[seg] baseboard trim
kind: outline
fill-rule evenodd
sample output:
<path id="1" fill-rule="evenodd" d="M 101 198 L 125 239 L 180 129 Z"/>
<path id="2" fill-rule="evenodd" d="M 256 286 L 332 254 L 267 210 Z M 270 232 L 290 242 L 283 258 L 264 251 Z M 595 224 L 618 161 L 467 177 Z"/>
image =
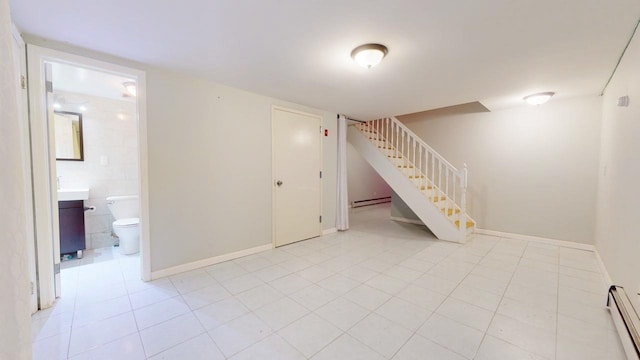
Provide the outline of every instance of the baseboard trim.
<path id="1" fill-rule="evenodd" d="M 191 262 L 156 271 L 151 271 L 151 279 L 154 280 L 174 275 L 188 271 L 208 266 L 242 257 L 273 249 L 272 243 L 259 246 L 231 253 Z"/>
<path id="2" fill-rule="evenodd" d="M 503 232 L 491 230 L 483 229 L 476 228 L 474 233 L 479 234 L 502 237 L 516 239 L 524 240 L 553 245 L 570 248 L 583 250 L 597 252 L 593 245 L 577 243 L 569 241 L 546 238 L 533 236 L 514 233 Z"/>
<path id="3" fill-rule="evenodd" d="M 323 230 L 322 231 L 322 235 L 326 235 L 330 234 L 335 233 L 338 231 L 337 228 L 333 227 L 335 228 L 331 228 Z"/>
<path id="4" fill-rule="evenodd" d="M 608 287 L 614 284 L 607 269 L 596 247 L 595 251 L 595 253 L 597 260 L 597 261 L 600 267 Z"/>
<path id="5" fill-rule="evenodd" d="M 406 223 L 419 225 L 426 226 L 422 221 L 414 219 L 410 219 L 406 218 L 398 217 L 391 216 L 390 218 L 391 220 Z"/>

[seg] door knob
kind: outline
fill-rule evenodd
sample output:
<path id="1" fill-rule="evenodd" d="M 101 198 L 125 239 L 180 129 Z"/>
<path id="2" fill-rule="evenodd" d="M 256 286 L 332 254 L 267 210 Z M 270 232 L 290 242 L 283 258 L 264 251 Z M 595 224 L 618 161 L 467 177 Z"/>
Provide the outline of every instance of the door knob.
<path id="1" fill-rule="evenodd" d="M 276 184 L 278 187 L 282 186 L 283 182 L 280 180 L 279 179 L 276 183 Z"/>

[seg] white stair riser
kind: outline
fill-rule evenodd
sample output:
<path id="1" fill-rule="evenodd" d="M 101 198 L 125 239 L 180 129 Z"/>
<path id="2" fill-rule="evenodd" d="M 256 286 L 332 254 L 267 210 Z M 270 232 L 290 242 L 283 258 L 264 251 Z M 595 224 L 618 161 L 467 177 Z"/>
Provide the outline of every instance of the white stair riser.
<path id="1" fill-rule="evenodd" d="M 429 180 L 420 178 L 409 179 L 409 175 L 414 175 L 414 169 L 398 168 L 398 164 L 404 164 L 406 159 L 391 158 L 387 156 L 392 154 L 392 149 L 381 149 L 377 147 L 385 141 L 372 141 L 364 134 L 355 129 L 350 130 L 349 137 L 352 144 L 361 154 L 416 214 L 431 230 L 438 238 L 458 242 L 464 242 L 466 238 L 453 222 L 458 219 L 454 216 L 448 217 L 440 210 L 440 206 L 446 206 L 445 201 L 434 202 L 428 197 L 441 194 L 437 189 L 419 190 L 422 184 L 429 186 Z"/>
<path id="2" fill-rule="evenodd" d="M 372 144 L 377 148 L 380 153 L 385 155 L 387 158 L 408 181 L 415 185 L 417 189 L 421 192 L 426 200 L 431 203 L 440 210 L 442 215 L 448 214 L 450 209 L 459 209 L 451 199 L 440 200 L 446 194 L 434 187 L 422 190 L 423 187 L 428 187 L 433 185 L 425 176 L 424 171 L 429 171 L 429 169 L 417 169 L 411 160 L 416 161 L 412 153 L 406 157 L 401 156 L 401 149 L 394 149 L 391 145 L 384 137 L 385 131 L 378 133 L 381 129 L 368 126 L 360 126 L 361 130 Z M 450 222 L 454 222 L 460 219 L 460 214 L 452 211 L 451 215 L 446 216 Z M 438 199 L 438 201 L 434 201 L 434 197 Z M 420 158 L 419 154 L 416 155 Z"/>

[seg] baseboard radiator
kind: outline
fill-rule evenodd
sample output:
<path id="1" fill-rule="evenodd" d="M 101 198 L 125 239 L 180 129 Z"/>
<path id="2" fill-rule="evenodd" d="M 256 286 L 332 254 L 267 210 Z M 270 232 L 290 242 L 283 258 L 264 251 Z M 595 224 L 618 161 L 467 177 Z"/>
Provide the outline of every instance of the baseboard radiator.
<path id="1" fill-rule="evenodd" d="M 612 316 L 623 346 L 628 359 L 636 360 L 640 359 L 640 319 L 630 300 L 625 292 L 624 288 L 614 285 L 610 287 L 608 294 L 607 305 Z"/>
<path id="2" fill-rule="evenodd" d="M 378 204 L 391 202 L 391 197 L 384 197 L 380 198 L 368 199 L 363 200 L 353 201 L 351 203 L 351 208 L 353 208 Z"/>

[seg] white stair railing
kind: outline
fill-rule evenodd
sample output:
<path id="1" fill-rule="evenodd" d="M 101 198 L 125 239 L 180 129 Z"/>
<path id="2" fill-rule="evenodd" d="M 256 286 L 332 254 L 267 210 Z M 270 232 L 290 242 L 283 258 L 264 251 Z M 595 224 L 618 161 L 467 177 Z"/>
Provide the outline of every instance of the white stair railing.
<path id="1" fill-rule="evenodd" d="M 358 129 L 364 133 L 400 169 L 444 214 L 448 218 L 457 226 L 462 234 L 466 234 L 467 225 L 466 200 L 467 178 L 468 173 L 466 163 L 460 171 L 451 164 L 403 124 L 394 117 L 374 120 L 356 125 Z"/>

